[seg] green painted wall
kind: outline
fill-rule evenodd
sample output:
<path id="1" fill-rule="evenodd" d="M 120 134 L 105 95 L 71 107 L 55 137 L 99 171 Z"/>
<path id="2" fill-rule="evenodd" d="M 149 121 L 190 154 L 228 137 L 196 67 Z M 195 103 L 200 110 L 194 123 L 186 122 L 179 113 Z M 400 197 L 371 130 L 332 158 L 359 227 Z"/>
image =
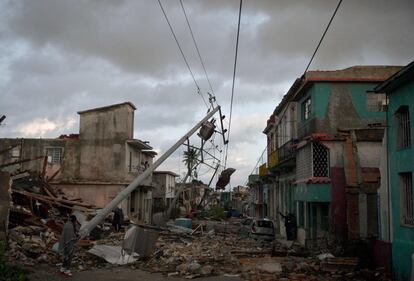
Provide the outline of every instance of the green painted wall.
<path id="1" fill-rule="evenodd" d="M 331 185 L 329 184 L 298 184 L 295 186 L 294 193 L 294 201 L 316 202 L 330 202 L 331 200 Z"/>
<path id="2" fill-rule="evenodd" d="M 311 94 L 313 97 L 314 116 L 318 118 L 324 118 L 328 107 L 329 98 L 331 93 L 331 83 L 315 83 L 313 87 L 312 87 L 314 90 Z"/>
<path id="3" fill-rule="evenodd" d="M 414 227 L 403 226 L 400 222 L 400 204 L 399 177 L 398 173 L 405 172 L 411 172 L 414 174 L 414 89 L 414 82 L 410 82 L 389 95 L 390 101 L 388 115 L 389 137 L 388 135 L 389 147 L 389 155 L 390 183 L 392 206 L 393 236 L 392 249 L 393 270 L 396 280 L 401 281 L 410 280 L 411 268 L 411 256 L 414 252 Z M 408 105 L 409 109 L 411 133 L 411 148 L 398 150 L 396 144 L 396 129 L 395 125 L 394 114 L 401 105 Z"/>
<path id="4" fill-rule="evenodd" d="M 307 122 L 313 118 L 316 117 L 321 119 L 325 118 L 326 113 L 328 108 L 329 100 L 333 83 L 325 82 L 315 82 L 310 88 L 307 93 L 299 102 L 299 107 L 298 114 L 300 114 L 299 120 L 301 120 L 302 124 Z M 385 118 L 385 112 L 370 112 L 366 110 L 367 91 L 371 91 L 377 83 L 368 83 L 346 82 L 337 82 L 342 84 L 346 84 L 351 95 L 352 100 L 355 108 L 360 118 Z M 304 120 L 303 116 L 303 107 L 302 103 L 310 96 L 312 105 L 311 112 L 311 116 L 308 120 Z"/>
<path id="5" fill-rule="evenodd" d="M 357 112 L 361 119 L 362 118 L 385 118 L 386 113 L 384 112 L 373 112 L 367 111 L 367 107 L 366 103 L 367 99 L 367 91 L 371 91 L 377 84 L 378 83 L 351 83 L 348 85 L 352 98 L 353 102 Z"/>

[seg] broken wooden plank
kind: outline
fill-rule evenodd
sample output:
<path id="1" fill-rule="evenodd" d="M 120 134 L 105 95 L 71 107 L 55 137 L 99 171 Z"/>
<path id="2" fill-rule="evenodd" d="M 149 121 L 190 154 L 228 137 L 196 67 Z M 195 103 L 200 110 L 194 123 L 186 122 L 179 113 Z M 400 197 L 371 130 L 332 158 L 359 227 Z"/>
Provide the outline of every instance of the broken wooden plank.
<path id="1" fill-rule="evenodd" d="M 53 191 L 53 189 L 47 182 L 43 182 L 43 186 L 42 186 L 45 192 L 50 196 L 54 198 L 58 198 L 57 194 Z"/>
<path id="2" fill-rule="evenodd" d="M 28 171 L 24 171 L 24 172 L 19 173 L 11 176 L 11 178 L 13 181 L 24 178 L 30 176 L 30 173 Z"/>
<path id="3" fill-rule="evenodd" d="M 60 167 L 56 172 L 52 174 L 52 176 L 46 179 L 47 184 L 48 183 L 50 182 L 60 173 L 61 169 Z"/>
<path id="4" fill-rule="evenodd" d="M 43 179 L 45 179 L 47 167 L 48 157 L 46 156 L 44 156 L 43 165 L 41 177 Z"/>
<path id="5" fill-rule="evenodd" d="M 200 224 L 189 234 L 193 235 L 201 226 L 201 233 L 202 231 L 202 224 Z"/>
<path id="6" fill-rule="evenodd" d="M 24 191 L 16 190 L 11 191 L 14 193 L 20 194 L 24 196 L 32 198 L 54 205 L 74 210 L 78 210 L 84 212 L 91 212 L 96 210 L 89 205 L 77 202 L 73 202 L 69 200 L 61 199 L 57 198 L 53 198 L 46 196 L 34 193 L 32 193 Z"/>
<path id="7" fill-rule="evenodd" d="M 20 145 L 21 144 L 15 144 L 13 145 L 12 145 L 5 149 L 1 150 L 0 151 L 0 155 L 4 153 L 9 151 L 10 150 L 11 150 L 16 147 Z"/>
<path id="8" fill-rule="evenodd" d="M 39 156 L 34 158 L 29 158 L 21 160 L 16 161 L 3 164 L 0 165 L 0 168 L 2 168 L 14 165 L 23 163 L 32 161 L 37 160 L 43 158 L 43 156 Z"/>

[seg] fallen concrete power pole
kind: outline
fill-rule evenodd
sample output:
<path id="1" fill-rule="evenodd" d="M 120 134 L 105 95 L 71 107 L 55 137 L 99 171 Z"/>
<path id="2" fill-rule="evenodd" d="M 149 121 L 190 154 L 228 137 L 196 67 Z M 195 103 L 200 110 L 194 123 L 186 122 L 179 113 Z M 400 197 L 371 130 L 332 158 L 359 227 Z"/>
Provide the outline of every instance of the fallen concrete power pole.
<path id="1" fill-rule="evenodd" d="M 180 139 L 159 158 L 142 173 L 131 183 L 123 190 L 110 202 L 101 210 L 97 214 L 94 218 L 84 225 L 80 230 L 80 238 L 86 237 L 100 222 L 104 220 L 109 213 L 118 205 L 129 196 L 129 194 L 137 188 L 143 180 L 144 180 L 160 165 L 178 148 L 192 135 L 202 126 L 204 122 L 208 121 L 220 108 L 220 106 L 213 109 L 197 124 L 187 133 Z"/>

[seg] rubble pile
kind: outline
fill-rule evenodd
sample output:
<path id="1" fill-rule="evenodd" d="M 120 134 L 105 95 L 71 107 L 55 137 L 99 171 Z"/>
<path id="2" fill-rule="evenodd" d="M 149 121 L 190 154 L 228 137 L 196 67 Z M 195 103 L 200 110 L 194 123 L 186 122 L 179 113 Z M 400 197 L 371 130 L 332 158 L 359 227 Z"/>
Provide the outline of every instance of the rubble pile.
<path id="1" fill-rule="evenodd" d="M 344 257 L 336 257 L 328 253 L 312 257 L 299 244 L 281 240 L 269 242 L 239 236 L 239 222 L 232 220 L 224 222 L 200 221 L 192 225 L 194 229 L 167 224 L 168 228 L 141 226 L 157 231 L 157 240 L 153 254 L 132 263 L 133 268 L 162 273 L 168 276 L 181 276 L 189 279 L 205 276 L 224 275 L 236 275 L 246 280 L 280 280 L 285 281 L 308 280 L 371 280 L 386 281 L 390 280 L 381 269 L 374 270 L 360 269 L 358 258 Z M 26 266 L 41 264 L 55 265 L 62 259 L 56 251 L 56 243 L 61 233 L 68 214 L 77 214 L 79 221 L 87 220 L 88 216 L 96 213 L 96 208 L 77 199 L 69 198 L 52 187 L 42 175 L 25 172 L 14 177 L 12 188 L 12 205 L 10 211 L 7 257 L 13 263 Z M 77 242 L 72 264 L 74 271 L 89 270 L 96 268 L 116 266 L 89 252 L 93 244 L 122 247 L 125 233 L 121 232 L 112 233 L 110 225 L 103 223 L 101 227 L 94 229 L 89 236 L 90 240 L 81 240 Z"/>
<path id="2" fill-rule="evenodd" d="M 210 234 L 196 237 L 185 233 L 176 234 L 169 232 L 162 232 L 156 246 L 157 250 L 149 260 L 138 261 L 134 266 L 153 272 L 159 272 L 169 276 L 180 276 L 189 279 L 205 276 L 218 275 L 236 275 L 246 280 L 281 280 L 286 281 L 309 280 L 370 280 L 387 281 L 392 279 L 387 277 L 382 269 L 372 270 L 358 268 L 358 258 L 333 257 L 332 255 L 327 255 L 322 260 L 316 256 L 307 257 L 303 248 L 295 243 L 287 243 L 258 241 L 248 238 L 242 238 L 233 234 L 222 235 Z"/>
<path id="3" fill-rule="evenodd" d="M 158 249 L 150 260 L 142 264 L 141 267 L 150 271 L 164 273 L 170 276 L 180 275 L 188 278 L 208 275 L 231 274 L 236 274 L 240 273 L 240 262 L 237 256 L 248 255 L 264 255 L 271 252 L 271 245 L 250 239 L 246 238 L 241 238 L 236 235 L 229 234 L 225 237 L 216 235 L 208 235 L 197 237 L 182 234 L 178 235 L 162 233 L 156 245 Z"/>
<path id="4" fill-rule="evenodd" d="M 84 215 L 96 213 L 96 208 L 77 199 L 68 198 L 61 192 L 51 186 L 42 174 L 26 171 L 12 176 L 13 182 L 11 189 L 11 198 L 12 198 L 8 228 L 8 246 L 6 255 L 11 262 L 25 266 L 32 266 L 39 263 L 55 264 L 60 258 L 53 247 L 58 240 L 66 220 L 68 214 L 81 211 Z M 89 246 L 92 241 L 82 240 L 77 243 L 81 246 Z"/>
<path id="5" fill-rule="evenodd" d="M 289 256 L 287 257 L 276 257 L 254 258 L 242 259 L 241 262 L 243 270 L 241 277 L 246 280 L 271 280 L 292 281 L 305 280 L 313 281 L 356 280 L 389 281 L 392 279 L 386 275 L 384 271 L 380 269 L 374 270 L 351 268 L 338 264 L 335 268 L 326 268 L 324 263 L 313 257 L 306 258 Z"/>
<path id="6" fill-rule="evenodd" d="M 9 235 L 9 248 L 7 253 L 9 260 L 13 260 L 25 265 L 33 265 L 36 263 L 44 263 L 52 260 L 56 260 L 56 256 L 57 254 L 50 250 L 55 242 L 57 241 L 55 233 L 48 229 L 37 226 L 18 226 L 10 230 Z"/>

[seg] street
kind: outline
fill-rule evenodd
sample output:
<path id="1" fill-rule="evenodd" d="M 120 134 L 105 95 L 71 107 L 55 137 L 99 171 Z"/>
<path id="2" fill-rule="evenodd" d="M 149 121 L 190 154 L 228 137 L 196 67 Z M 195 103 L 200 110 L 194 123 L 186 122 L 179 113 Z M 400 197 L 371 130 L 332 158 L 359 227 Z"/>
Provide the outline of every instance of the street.
<path id="1" fill-rule="evenodd" d="M 97 269 L 75 272 L 72 277 L 63 276 L 56 268 L 48 266 L 41 266 L 35 268 L 32 273 L 29 274 L 29 280 L 37 281 L 59 281 L 63 280 L 82 281 L 98 281 L 126 280 L 147 280 L 151 281 L 172 280 L 176 281 L 187 280 L 183 278 L 171 277 L 164 276 L 159 273 L 152 273 L 128 267 L 122 267 L 103 269 Z M 214 280 L 225 281 L 237 281 L 242 279 L 238 277 L 226 276 L 215 276 L 202 278 L 198 278 L 197 280 L 204 281 Z"/>

